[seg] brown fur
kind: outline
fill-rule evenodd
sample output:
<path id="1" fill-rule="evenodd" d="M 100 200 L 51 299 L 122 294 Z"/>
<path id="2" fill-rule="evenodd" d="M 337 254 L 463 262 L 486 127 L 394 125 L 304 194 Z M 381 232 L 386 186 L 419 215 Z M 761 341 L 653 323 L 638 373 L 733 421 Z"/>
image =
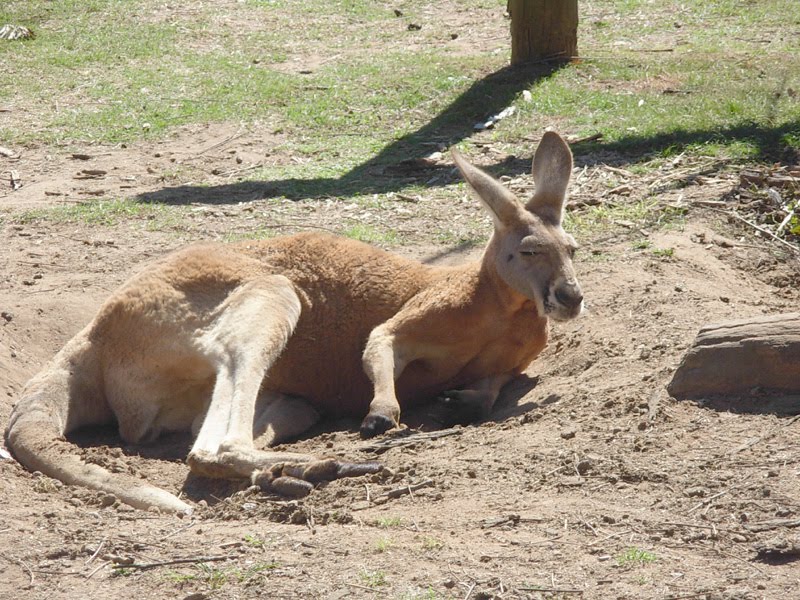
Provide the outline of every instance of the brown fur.
<path id="1" fill-rule="evenodd" d="M 147 268 L 112 294 L 92 321 L 26 387 L 6 432 L 8 445 L 22 464 L 64 481 L 111 492 L 133 506 L 188 511 L 188 505 L 161 489 L 81 462 L 63 437 L 79 426 L 117 421 L 122 439 L 134 443 L 155 439 L 163 432 L 192 430 L 198 434 L 188 460 L 194 472 L 219 477 L 247 477 L 273 490 L 303 495 L 318 480 L 374 472 L 378 466 L 317 459 L 308 455 L 254 450 L 253 436 L 266 435 L 269 445 L 306 431 L 321 414 L 363 416 L 362 433 L 367 438 L 399 424 L 400 409 L 443 393 L 456 408 L 481 417 L 488 414 L 505 382 L 524 371 L 546 345 L 548 316 L 570 319 L 581 312 L 582 296 L 570 262 L 575 243 L 561 228 L 561 215 L 572 162 L 568 148 L 556 134 L 546 134 L 533 162 L 537 193 L 524 208 L 502 185 L 454 153 L 455 162 L 494 218 L 496 231 L 479 263 L 447 268 L 427 266 L 351 240 L 320 234 L 304 234 L 272 240 L 225 245 L 198 245 L 174 253 Z"/>

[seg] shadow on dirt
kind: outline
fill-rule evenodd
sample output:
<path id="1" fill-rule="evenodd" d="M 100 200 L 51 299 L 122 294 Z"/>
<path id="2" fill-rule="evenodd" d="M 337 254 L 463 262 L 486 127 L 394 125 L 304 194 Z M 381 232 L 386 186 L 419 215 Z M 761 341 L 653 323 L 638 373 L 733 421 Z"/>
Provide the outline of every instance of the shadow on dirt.
<path id="1" fill-rule="evenodd" d="M 727 412 L 741 414 L 771 414 L 781 417 L 800 415 L 800 395 L 783 392 L 767 393 L 761 392 L 750 395 L 715 397 L 693 401 L 700 406 L 720 412 Z"/>
<path id="2" fill-rule="evenodd" d="M 127 445 L 120 440 L 116 425 L 84 427 L 69 436 L 71 442 L 75 443 L 83 459 L 113 471 L 126 470 L 125 457 L 138 457 L 150 460 L 184 463 L 192 444 L 192 436 L 188 433 L 173 433 L 161 435 L 153 444 Z M 543 406 L 557 402 L 559 398 L 551 395 L 539 402 L 528 401 L 520 402 L 538 385 L 538 378 L 522 375 L 505 386 L 491 416 L 484 422 L 501 422 L 510 418 L 521 416 Z M 181 489 L 182 493 L 193 502 L 204 501 L 211 506 L 250 486 L 249 481 L 214 479 L 196 476 L 189 473 Z M 452 410 L 440 401 L 434 400 L 408 410 L 403 417 L 403 424 L 414 430 L 425 431 L 436 431 L 453 426 L 459 419 L 453 417 Z M 308 439 L 335 432 L 358 433 L 359 421 L 351 419 L 326 419 L 298 439 Z M 355 456 L 350 458 L 357 460 L 364 459 Z M 291 446 L 290 442 L 285 445 L 287 449 Z"/>

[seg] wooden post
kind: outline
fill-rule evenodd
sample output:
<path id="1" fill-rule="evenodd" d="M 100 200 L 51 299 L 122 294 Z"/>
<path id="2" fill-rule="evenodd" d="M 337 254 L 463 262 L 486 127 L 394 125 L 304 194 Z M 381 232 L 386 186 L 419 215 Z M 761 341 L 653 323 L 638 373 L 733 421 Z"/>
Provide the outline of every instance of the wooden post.
<path id="1" fill-rule="evenodd" d="M 508 0 L 508 9 L 511 15 L 511 27 L 512 47 L 511 64 L 515 65 L 541 60 L 568 61 L 577 55 L 578 0 Z"/>

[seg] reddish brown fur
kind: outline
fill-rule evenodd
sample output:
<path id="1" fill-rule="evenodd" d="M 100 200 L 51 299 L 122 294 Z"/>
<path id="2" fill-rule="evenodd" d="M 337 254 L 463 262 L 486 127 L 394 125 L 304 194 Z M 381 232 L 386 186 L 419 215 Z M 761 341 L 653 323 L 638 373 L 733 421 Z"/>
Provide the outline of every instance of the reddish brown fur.
<path id="1" fill-rule="evenodd" d="M 188 460 L 194 471 L 212 476 L 249 477 L 271 489 L 304 493 L 319 479 L 371 472 L 377 467 L 321 460 L 305 455 L 254 450 L 253 436 L 262 432 L 271 444 L 306 430 L 321 414 L 364 416 L 362 435 L 374 435 L 398 424 L 401 409 L 446 391 L 454 406 L 485 417 L 506 381 L 523 372 L 547 344 L 548 318 L 572 318 L 581 311 L 582 296 L 569 260 L 575 243 L 560 227 L 561 213 L 572 163 L 568 148 L 555 134 L 546 134 L 533 165 L 539 193 L 524 207 L 502 185 L 454 154 L 458 166 L 494 218 L 496 230 L 480 262 L 456 267 L 431 267 L 383 251 L 362 243 L 319 233 L 228 245 L 200 245 L 181 250 L 150 266 L 114 292 L 95 317 L 26 388 L 7 429 L 7 442 L 21 463 L 62 480 L 112 492 L 131 505 L 184 511 L 190 507 L 167 492 L 79 461 L 60 438 L 81 425 L 117 422 L 123 439 L 131 443 L 154 439 L 163 431 L 200 430 Z"/>

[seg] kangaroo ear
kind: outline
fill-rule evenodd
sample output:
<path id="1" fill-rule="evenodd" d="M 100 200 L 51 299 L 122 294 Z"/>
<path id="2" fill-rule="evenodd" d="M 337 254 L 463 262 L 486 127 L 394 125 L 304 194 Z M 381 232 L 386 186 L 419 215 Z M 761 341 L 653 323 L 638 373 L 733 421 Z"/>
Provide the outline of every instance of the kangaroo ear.
<path id="1" fill-rule="evenodd" d="M 451 153 L 455 163 L 464 178 L 490 213 L 497 229 L 510 227 L 520 221 L 523 209 L 522 205 L 513 193 L 491 176 L 468 162 L 457 150 L 452 149 Z"/>
<path id="2" fill-rule="evenodd" d="M 573 165 L 572 154 L 568 145 L 557 133 L 549 131 L 544 134 L 533 159 L 532 166 L 532 172 L 535 184 L 535 192 L 533 198 L 527 203 L 526 208 L 540 217 L 544 220 L 557 224 L 561 224 L 566 196 Z"/>

